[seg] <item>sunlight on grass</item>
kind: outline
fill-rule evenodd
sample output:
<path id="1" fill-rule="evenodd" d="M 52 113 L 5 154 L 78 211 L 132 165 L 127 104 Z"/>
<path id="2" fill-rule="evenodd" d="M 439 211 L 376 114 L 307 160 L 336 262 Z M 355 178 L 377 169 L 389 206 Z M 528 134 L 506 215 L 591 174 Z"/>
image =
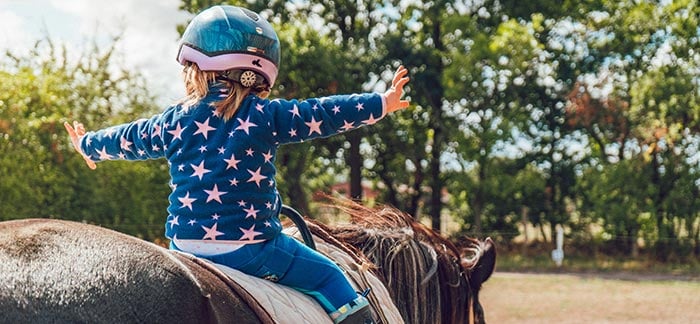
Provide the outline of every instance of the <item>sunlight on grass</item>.
<path id="1" fill-rule="evenodd" d="M 635 260 L 599 256 L 597 259 L 571 256 L 565 257 L 561 267 L 557 267 L 549 255 L 542 254 L 533 256 L 529 255 L 512 253 L 500 253 L 497 260 L 496 271 L 515 272 L 544 272 L 565 273 L 570 272 L 589 273 L 593 272 L 606 273 L 624 272 L 635 274 L 652 274 L 674 276 L 678 276 L 688 278 L 696 278 L 700 281 L 700 262 L 696 261 L 687 263 L 662 263 L 642 258 Z"/>
<path id="2" fill-rule="evenodd" d="M 700 323 L 700 313 L 693 310 L 700 304 L 700 281 L 660 280 L 623 280 L 612 278 L 603 279 L 591 274 L 580 275 L 558 274 L 529 274 L 496 272 L 493 277 L 482 286 L 480 300 L 485 312 L 487 322 L 503 324 L 516 323 Z"/>

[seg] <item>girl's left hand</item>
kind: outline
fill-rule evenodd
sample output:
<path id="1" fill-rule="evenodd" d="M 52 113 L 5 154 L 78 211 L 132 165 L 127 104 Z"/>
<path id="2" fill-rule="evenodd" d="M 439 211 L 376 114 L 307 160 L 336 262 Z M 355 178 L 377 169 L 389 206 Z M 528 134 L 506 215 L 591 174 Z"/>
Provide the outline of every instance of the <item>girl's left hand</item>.
<path id="1" fill-rule="evenodd" d="M 81 150 L 80 145 L 80 138 L 85 135 L 86 132 L 83 125 L 75 120 L 72 127 L 68 122 L 64 122 L 64 126 L 66 129 L 71 139 L 72 144 L 78 153 L 80 153 L 83 158 L 90 169 L 96 169 L 96 165 L 94 161 L 90 160 L 86 154 Z"/>
<path id="2" fill-rule="evenodd" d="M 408 100 L 400 100 L 404 92 L 403 87 L 409 82 L 408 71 L 402 64 L 398 68 L 393 77 L 392 84 L 391 88 L 386 91 L 384 95 L 386 101 L 387 109 L 387 113 L 391 113 L 398 110 L 406 108 L 411 104 Z"/>

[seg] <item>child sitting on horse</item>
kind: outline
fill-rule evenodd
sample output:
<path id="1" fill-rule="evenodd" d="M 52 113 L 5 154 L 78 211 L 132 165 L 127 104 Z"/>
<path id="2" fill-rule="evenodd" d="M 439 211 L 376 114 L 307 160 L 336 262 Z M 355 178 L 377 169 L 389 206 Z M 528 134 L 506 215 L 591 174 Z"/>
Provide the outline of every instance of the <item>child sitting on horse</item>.
<path id="1" fill-rule="evenodd" d="M 150 118 L 87 133 L 81 123 L 65 124 L 76 150 L 82 154 L 90 168 L 95 168 L 95 162 L 117 159 L 136 160 L 163 158 L 168 160 L 172 191 L 169 200 L 166 235 L 171 241 L 171 248 L 190 253 L 239 270 L 245 273 L 281 283 L 310 295 L 323 307 L 335 323 L 372 323 L 368 300 L 356 292 L 334 262 L 283 233 L 279 215 L 282 203 L 276 187 L 275 156 L 279 145 L 328 136 L 375 123 L 389 113 L 408 107 L 409 101 L 401 99 L 404 85 L 408 82 L 407 70 L 401 66 L 394 74 L 391 88 L 382 94 L 372 93 L 333 96 L 300 101 L 296 100 L 266 99 L 277 77 L 280 58 L 280 42 L 271 25 L 258 14 L 243 8 L 231 6 L 215 6 L 200 13 L 191 22 L 183 34 L 177 59 L 183 66 L 186 95 L 179 103 Z"/>

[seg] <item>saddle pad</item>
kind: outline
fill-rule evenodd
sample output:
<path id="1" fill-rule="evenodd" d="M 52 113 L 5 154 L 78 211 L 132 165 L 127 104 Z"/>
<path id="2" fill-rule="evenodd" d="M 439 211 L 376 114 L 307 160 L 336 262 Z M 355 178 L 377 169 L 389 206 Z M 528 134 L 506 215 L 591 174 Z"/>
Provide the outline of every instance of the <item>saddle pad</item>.
<path id="1" fill-rule="evenodd" d="M 286 324 L 310 323 L 327 324 L 334 324 L 330 318 L 319 304 L 309 296 L 286 286 L 245 274 L 235 269 L 219 264 L 214 264 L 216 267 L 227 275 L 256 299 L 258 303 L 262 306 L 273 319 L 275 323 Z"/>
<path id="2" fill-rule="evenodd" d="M 228 266 L 217 264 L 212 264 L 227 275 L 257 300 L 260 305 L 266 310 L 276 323 L 287 324 L 311 323 L 316 324 L 329 324 L 333 323 L 322 307 L 311 297 L 292 288 L 266 280 L 245 274 Z M 353 262 L 353 258 L 340 249 L 319 239 L 315 239 L 316 247 L 319 252 L 331 258 L 345 271 L 349 281 L 357 291 L 363 291 L 366 287 L 358 287 L 357 281 L 368 284 L 372 288 L 370 300 L 375 302 L 373 306 L 376 311 L 383 312 L 381 322 L 387 322 L 391 324 L 397 324 L 404 323 L 398 310 L 391 299 L 389 294 L 381 281 L 374 275 Z M 296 228 L 289 228 L 284 231 L 289 235 L 299 238 Z"/>

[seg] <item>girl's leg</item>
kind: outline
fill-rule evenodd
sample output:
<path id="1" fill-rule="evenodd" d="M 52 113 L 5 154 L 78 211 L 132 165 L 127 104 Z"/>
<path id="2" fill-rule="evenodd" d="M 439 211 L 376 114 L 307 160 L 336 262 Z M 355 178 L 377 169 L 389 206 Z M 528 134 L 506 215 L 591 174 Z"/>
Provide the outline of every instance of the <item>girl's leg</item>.
<path id="1" fill-rule="evenodd" d="M 363 296 L 359 296 L 347 280 L 341 269 L 332 261 L 323 255 L 309 248 L 297 240 L 286 235 L 282 234 L 270 246 L 274 246 L 274 260 L 267 261 L 259 273 L 262 278 L 275 279 L 280 283 L 292 287 L 313 297 L 319 302 L 335 323 L 351 324 L 358 323 L 374 323 L 372 318 L 367 299 Z"/>
<path id="2" fill-rule="evenodd" d="M 247 274 L 283 284 L 309 295 L 315 299 L 333 319 L 336 324 L 346 319 L 349 320 L 360 315 L 364 318 L 369 318 L 369 306 L 367 301 L 364 297 L 357 294 L 345 277 L 342 271 L 334 262 L 295 239 L 281 233 L 276 238 L 262 243 L 247 245 L 233 252 L 219 255 L 207 256 L 201 256 L 214 262 L 234 268 Z M 172 244 L 171 248 L 178 249 Z M 357 323 L 366 323 L 363 320 Z"/>
<path id="3" fill-rule="evenodd" d="M 325 310 L 330 313 L 357 298 L 357 293 L 347 280 L 342 271 L 335 263 L 323 255 L 309 248 L 297 240 L 281 233 L 265 250 L 270 252 L 270 257 L 259 271 L 258 275 L 263 278 L 267 277 L 280 283 L 294 288 L 314 297 Z"/>

